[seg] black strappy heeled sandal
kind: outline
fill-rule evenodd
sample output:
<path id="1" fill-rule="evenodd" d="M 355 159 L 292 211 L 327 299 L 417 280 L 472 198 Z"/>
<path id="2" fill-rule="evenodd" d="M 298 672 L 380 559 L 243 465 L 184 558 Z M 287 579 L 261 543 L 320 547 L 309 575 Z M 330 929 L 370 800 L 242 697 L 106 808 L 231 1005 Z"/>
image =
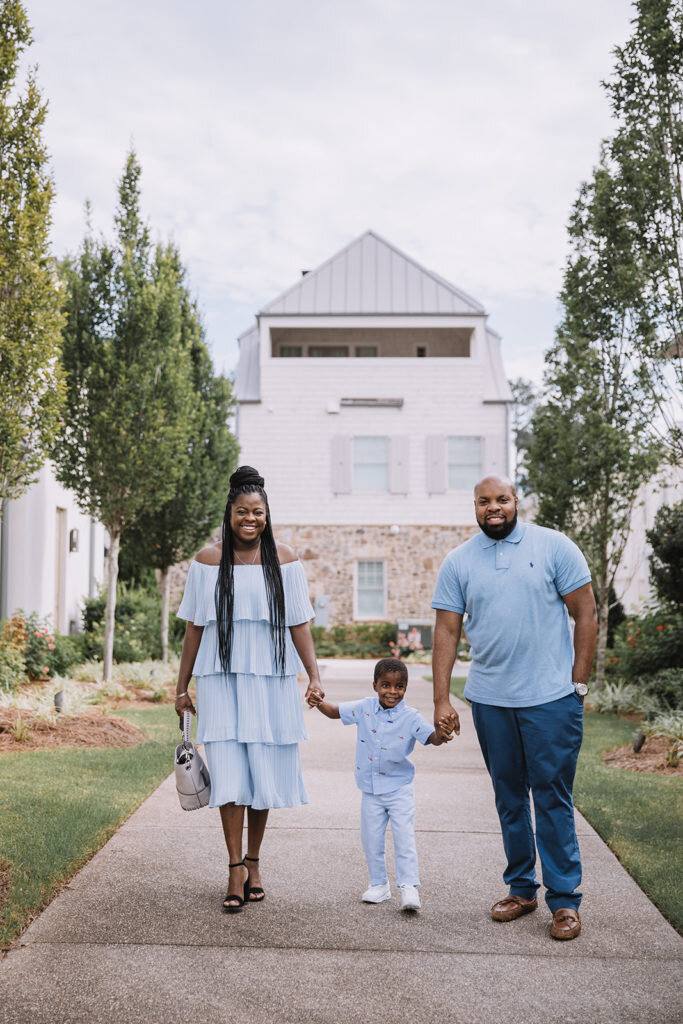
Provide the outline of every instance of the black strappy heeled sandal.
<path id="1" fill-rule="evenodd" d="M 265 898 L 265 892 L 263 888 L 259 886 L 253 887 L 249 886 L 248 894 L 245 889 L 245 903 L 261 903 Z M 244 861 L 258 862 L 260 858 L 253 858 L 245 855 Z M 257 898 L 251 899 L 253 893 Z"/>
<path id="2" fill-rule="evenodd" d="M 224 913 L 235 913 L 241 911 L 245 903 L 249 902 L 248 896 L 250 887 L 249 882 L 250 878 L 248 870 L 244 861 L 229 864 L 229 868 L 233 868 L 239 866 L 244 866 L 247 871 L 247 877 L 244 883 L 243 896 L 229 893 L 225 896 L 222 902 L 222 909 Z M 238 902 L 230 905 L 226 905 L 229 900 Z"/>

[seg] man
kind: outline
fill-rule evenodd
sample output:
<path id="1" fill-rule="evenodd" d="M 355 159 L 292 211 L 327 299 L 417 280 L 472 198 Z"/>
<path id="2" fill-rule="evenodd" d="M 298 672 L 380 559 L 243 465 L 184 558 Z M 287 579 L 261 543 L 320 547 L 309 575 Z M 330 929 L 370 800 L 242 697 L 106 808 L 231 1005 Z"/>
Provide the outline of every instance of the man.
<path id="1" fill-rule="evenodd" d="M 459 721 L 449 701 L 449 686 L 464 617 L 473 658 L 464 696 L 472 703 L 474 725 L 493 786 L 507 860 L 503 877 L 510 893 L 491 908 L 495 921 L 510 921 L 537 909 L 536 852 L 530 812 L 529 789 L 533 794 L 536 823 L 536 838 L 548 906 L 553 915 L 551 937 L 571 940 L 580 934 L 581 862 L 575 828 L 572 790 L 583 727 L 583 706 L 596 643 L 597 619 L 588 566 L 578 547 L 560 532 L 517 521 L 518 498 L 511 480 L 491 475 L 479 481 L 474 492 L 476 520 L 482 532 L 449 553 L 441 566 L 432 605 L 436 610 L 433 661 L 435 721 L 449 715 L 459 733 Z M 575 622 L 572 641 L 569 613 Z"/>

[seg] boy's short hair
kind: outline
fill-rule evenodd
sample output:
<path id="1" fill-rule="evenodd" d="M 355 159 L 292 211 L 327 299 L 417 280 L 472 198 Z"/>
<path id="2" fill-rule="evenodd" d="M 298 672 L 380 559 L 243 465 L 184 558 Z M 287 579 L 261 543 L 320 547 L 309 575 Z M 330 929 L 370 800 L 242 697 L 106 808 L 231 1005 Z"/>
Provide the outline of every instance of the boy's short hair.
<path id="1" fill-rule="evenodd" d="M 376 683 L 382 674 L 389 673 L 396 673 L 400 675 L 403 681 L 407 684 L 408 678 L 408 671 L 404 662 L 396 658 L 390 657 L 379 660 L 375 666 L 374 671 L 374 682 Z"/>

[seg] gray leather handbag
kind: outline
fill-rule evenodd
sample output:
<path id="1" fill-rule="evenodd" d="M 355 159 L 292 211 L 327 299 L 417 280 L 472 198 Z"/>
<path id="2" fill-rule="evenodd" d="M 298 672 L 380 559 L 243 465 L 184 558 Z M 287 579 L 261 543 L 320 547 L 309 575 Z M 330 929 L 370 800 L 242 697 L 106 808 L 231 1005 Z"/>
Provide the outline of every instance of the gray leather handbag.
<path id="1" fill-rule="evenodd" d="M 192 715 L 188 710 L 183 713 L 183 742 L 176 746 L 174 759 L 176 787 L 181 807 L 185 810 L 194 810 L 208 805 L 210 796 L 210 779 L 208 770 L 197 749 L 190 739 L 190 730 Z"/>

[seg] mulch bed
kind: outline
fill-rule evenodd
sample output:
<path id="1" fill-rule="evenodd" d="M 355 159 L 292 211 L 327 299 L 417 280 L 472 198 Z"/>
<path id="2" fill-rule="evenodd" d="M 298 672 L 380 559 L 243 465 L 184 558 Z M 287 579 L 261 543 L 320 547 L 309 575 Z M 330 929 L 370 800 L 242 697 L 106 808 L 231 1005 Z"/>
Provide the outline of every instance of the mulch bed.
<path id="1" fill-rule="evenodd" d="M 666 765 L 666 755 L 672 744 L 671 740 L 665 737 L 648 737 L 639 753 L 634 753 L 632 745 L 623 746 L 607 752 L 603 754 L 603 761 L 606 765 L 632 771 L 650 772 L 665 775 L 683 775 L 683 759 L 675 766 Z"/>
<path id="2" fill-rule="evenodd" d="M 146 738 L 143 732 L 125 719 L 109 717 L 95 709 L 85 714 L 73 717 L 58 717 L 54 722 L 34 717 L 25 712 L 18 712 L 14 709 L 3 709 L 0 713 L 0 752 L 14 752 L 59 747 L 129 747 L 145 742 Z M 16 740 L 11 731 L 19 716 L 29 731 L 25 739 Z"/>

